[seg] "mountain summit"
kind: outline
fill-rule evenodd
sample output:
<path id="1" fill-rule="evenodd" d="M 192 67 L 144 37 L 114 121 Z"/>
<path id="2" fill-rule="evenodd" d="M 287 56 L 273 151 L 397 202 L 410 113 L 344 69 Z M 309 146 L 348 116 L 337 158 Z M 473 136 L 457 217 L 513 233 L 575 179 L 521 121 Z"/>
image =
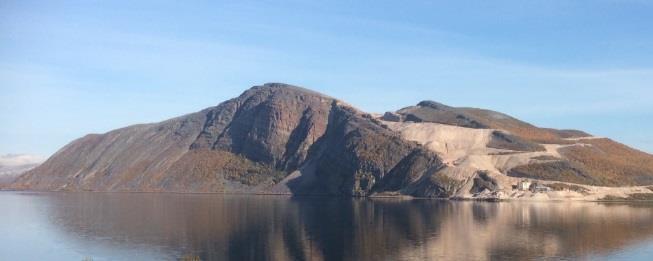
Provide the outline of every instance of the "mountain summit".
<path id="1" fill-rule="evenodd" d="M 270 83 L 250 88 L 235 98 L 204 110 L 158 123 L 134 125 L 105 133 L 88 135 L 66 145 L 41 165 L 18 178 L 9 188 L 14 189 L 79 191 L 148 191 L 346 195 L 362 196 L 379 195 L 408 195 L 421 197 L 500 198 L 533 197 L 540 194 L 555 198 L 554 190 L 563 197 L 596 198 L 611 195 L 626 197 L 646 189 L 643 185 L 653 184 L 653 156 L 624 146 L 608 139 L 597 138 L 581 131 L 540 128 L 501 113 L 473 108 L 457 108 L 430 101 L 426 101 L 379 117 L 360 111 L 337 99 L 300 87 L 278 83 Z M 520 189 L 517 185 L 526 181 L 538 184 L 540 190 Z"/>

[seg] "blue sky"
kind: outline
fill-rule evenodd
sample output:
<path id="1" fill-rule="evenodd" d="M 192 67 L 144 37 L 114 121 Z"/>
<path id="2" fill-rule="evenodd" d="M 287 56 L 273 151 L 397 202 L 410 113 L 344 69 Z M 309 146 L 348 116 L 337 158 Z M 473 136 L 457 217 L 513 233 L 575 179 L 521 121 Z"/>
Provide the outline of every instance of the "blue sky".
<path id="1" fill-rule="evenodd" d="M 377 1 L 285 1 L 281 4 L 273 1 L 59 1 L 0 0 L 0 153 L 34 153 L 48 156 L 73 139 L 88 133 L 100 133 L 135 123 L 154 122 L 213 106 L 240 93 L 251 86 L 268 82 L 283 82 L 308 87 L 341 99 L 364 110 L 378 112 L 394 110 L 428 99 L 451 105 L 487 108 L 507 113 L 540 126 L 582 129 L 599 136 L 605 136 L 649 152 L 653 151 L 653 2 L 644 0 L 602 1 Z"/>

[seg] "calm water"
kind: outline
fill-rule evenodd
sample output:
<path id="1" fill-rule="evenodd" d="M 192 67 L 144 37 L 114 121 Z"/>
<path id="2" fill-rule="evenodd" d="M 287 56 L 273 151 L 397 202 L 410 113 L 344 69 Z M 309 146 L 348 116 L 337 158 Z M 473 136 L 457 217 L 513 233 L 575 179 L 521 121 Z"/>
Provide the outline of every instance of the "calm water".
<path id="1" fill-rule="evenodd" d="M 567 259 L 653 260 L 653 205 L 641 204 L 632 205 L 588 203 L 509 203 L 453 202 L 429 200 L 400 200 L 325 198 L 295 198 L 268 196 L 239 196 L 171 194 L 87 193 L 27 193 L 1 192 L 0 200 L 0 260 L 81 260 L 89 257 L 95 260 L 173 260 L 185 257 L 198 257 L 204 260 L 417 260 L 425 259 L 454 260 L 477 260 L 500 259 L 523 260 L 544 258 Z"/>

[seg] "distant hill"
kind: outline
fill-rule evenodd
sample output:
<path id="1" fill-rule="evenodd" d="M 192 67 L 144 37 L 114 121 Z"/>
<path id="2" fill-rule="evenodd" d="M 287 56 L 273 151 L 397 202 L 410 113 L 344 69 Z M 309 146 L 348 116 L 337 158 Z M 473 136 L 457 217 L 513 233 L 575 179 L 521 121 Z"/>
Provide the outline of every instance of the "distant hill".
<path id="1" fill-rule="evenodd" d="M 5 155 L 0 155 L 0 183 L 9 183 L 13 181 L 17 176 L 37 166 L 45 160 L 43 157 L 35 155 L 23 154 L 7 154 Z"/>
<path id="2" fill-rule="evenodd" d="M 516 184 L 525 179 L 539 181 L 550 189 L 570 191 L 576 196 L 599 196 L 610 189 L 600 189 L 591 187 L 641 186 L 653 184 L 653 156 L 607 139 L 594 137 L 582 131 L 540 128 L 501 113 L 480 109 L 451 107 L 436 102 L 428 101 L 380 116 L 365 113 L 339 100 L 304 88 L 278 83 L 270 83 L 247 90 L 240 96 L 204 110 L 158 123 L 135 125 L 101 134 L 90 134 L 66 145 L 44 163 L 19 178 L 8 189 L 84 191 L 151 191 L 346 195 L 352 196 L 405 195 L 424 197 L 478 197 L 513 198 L 536 194 L 517 190 Z M 615 195 L 626 196 L 643 188 L 638 187 L 627 191 L 614 190 Z"/>

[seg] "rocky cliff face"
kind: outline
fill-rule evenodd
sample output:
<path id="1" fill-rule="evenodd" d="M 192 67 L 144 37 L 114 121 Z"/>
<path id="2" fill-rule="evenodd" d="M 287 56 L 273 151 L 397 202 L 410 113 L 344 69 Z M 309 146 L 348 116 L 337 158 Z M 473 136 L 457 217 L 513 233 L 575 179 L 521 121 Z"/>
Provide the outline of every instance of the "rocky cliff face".
<path id="1" fill-rule="evenodd" d="M 195 149 L 223 150 L 238 154 L 254 161 L 259 162 L 284 170 L 296 169 L 307 157 L 308 149 L 325 133 L 329 120 L 329 116 L 333 106 L 338 106 L 335 99 L 307 90 L 297 87 L 279 84 L 266 84 L 268 85 L 254 87 L 244 93 L 239 97 L 209 110 L 201 132 L 190 148 Z"/>
<path id="2" fill-rule="evenodd" d="M 137 125 L 115 130 L 104 134 L 92 134 L 71 142 L 38 167 L 19 177 L 9 188 L 14 189 L 82 191 L 144 191 L 308 194 L 364 196 L 373 195 L 408 195 L 424 197 L 465 197 L 510 191 L 511 184 L 522 178 L 526 178 L 594 185 L 641 185 L 653 183 L 653 168 L 647 164 L 653 156 L 598 139 L 579 131 L 564 131 L 539 128 L 501 113 L 477 109 L 452 107 L 428 101 L 377 117 L 360 111 L 336 99 L 295 86 L 273 83 L 253 87 L 237 97 L 201 111 L 158 123 Z M 622 158 L 609 156 L 613 154 L 624 154 Z M 554 187 L 574 187 L 562 184 Z"/>

